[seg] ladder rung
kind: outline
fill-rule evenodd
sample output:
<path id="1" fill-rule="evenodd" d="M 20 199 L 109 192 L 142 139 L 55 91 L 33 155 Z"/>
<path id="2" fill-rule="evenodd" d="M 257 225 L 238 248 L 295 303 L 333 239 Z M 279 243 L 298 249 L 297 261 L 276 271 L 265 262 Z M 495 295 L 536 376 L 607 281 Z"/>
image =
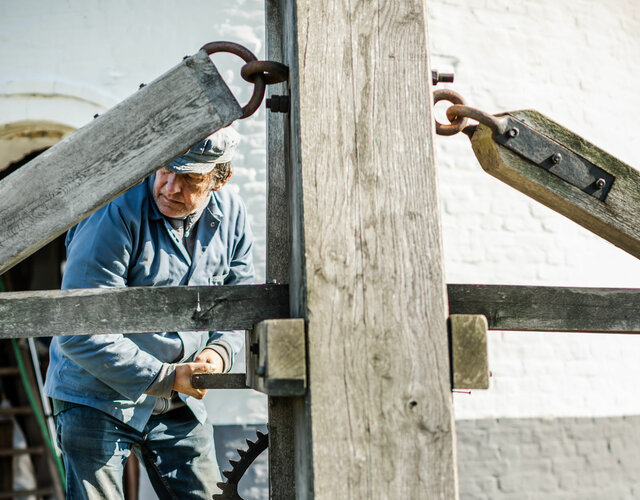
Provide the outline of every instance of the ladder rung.
<path id="1" fill-rule="evenodd" d="M 30 455 L 38 455 L 44 453 L 44 447 L 40 446 L 38 447 L 34 447 L 11 449 L 0 449 L 0 457 L 12 456 L 29 454 Z"/>
<path id="2" fill-rule="evenodd" d="M 20 490 L 16 490 L 8 492 L 0 492 L 0 499 L 7 499 L 19 497 L 34 496 L 38 496 L 49 495 L 54 493 L 54 488 L 40 488 L 42 489 Z"/>
<path id="3" fill-rule="evenodd" d="M 0 367 L 0 376 L 11 375 L 16 375 L 20 373 L 18 367 L 10 366 L 8 367 Z"/>
<path id="4" fill-rule="evenodd" d="M 14 407 L 0 408 L 0 416 L 13 415 L 17 415 L 32 414 L 33 412 L 32 408 L 28 406 L 17 406 L 19 407 Z"/>

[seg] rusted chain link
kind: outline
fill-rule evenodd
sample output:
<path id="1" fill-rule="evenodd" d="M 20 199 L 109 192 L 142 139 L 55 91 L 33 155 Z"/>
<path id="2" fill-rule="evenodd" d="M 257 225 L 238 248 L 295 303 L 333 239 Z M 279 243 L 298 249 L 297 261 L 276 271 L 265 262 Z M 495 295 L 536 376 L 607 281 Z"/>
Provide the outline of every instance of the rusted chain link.
<path id="1" fill-rule="evenodd" d="M 288 68 L 283 64 L 271 61 L 258 61 L 256 56 L 247 48 L 237 43 L 226 41 L 218 41 L 205 44 L 201 49 L 205 51 L 208 55 L 221 52 L 225 52 L 233 54 L 243 59 L 246 63 L 241 70 L 241 74 L 244 79 L 254 84 L 254 88 L 253 93 L 248 103 L 242 108 L 243 112 L 242 118 L 246 118 L 254 113 L 260 105 L 264 97 L 266 85 L 285 81 L 288 77 Z"/>
<path id="2" fill-rule="evenodd" d="M 272 61 L 264 61 L 259 60 L 246 63 L 241 69 L 241 75 L 243 79 L 253 84 L 260 74 L 263 76 L 267 85 L 280 83 L 286 81 L 288 78 L 288 67 L 284 64 Z"/>
<path id="3" fill-rule="evenodd" d="M 465 129 L 469 118 L 489 127 L 496 134 L 501 134 L 505 132 L 506 128 L 506 119 L 492 115 L 476 108 L 466 106 L 463 97 L 459 94 L 449 89 L 440 89 L 434 91 L 434 104 L 442 100 L 445 100 L 454 104 L 446 109 L 446 117 L 452 122 L 448 125 L 439 123 L 436 119 L 436 134 L 441 135 L 448 136 L 457 134 Z"/>
<path id="4" fill-rule="evenodd" d="M 436 132 L 438 135 L 449 136 L 457 134 L 464 129 L 468 122 L 467 118 L 461 116 L 457 116 L 452 119 L 447 114 L 447 118 L 452 122 L 449 124 L 442 124 L 436 120 Z M 439 89 L 434 91 L 434 105 L 440 101 L 444 100 L 457 105 L 464 105 L 465 103 L 464 99 L 461 95 L 454 91 L 449 89 Z"/>

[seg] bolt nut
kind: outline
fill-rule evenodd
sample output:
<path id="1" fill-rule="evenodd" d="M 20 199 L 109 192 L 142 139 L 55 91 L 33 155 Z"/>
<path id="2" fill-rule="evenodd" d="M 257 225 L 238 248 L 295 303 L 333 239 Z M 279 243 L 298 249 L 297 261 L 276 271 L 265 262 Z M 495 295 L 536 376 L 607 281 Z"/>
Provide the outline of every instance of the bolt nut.
<path id="1" fill-rule="evenodd" d="M 266 99 L 266 107 L 272 112 L 288 113 L 290 110 L 290 96 L 286 95 L 273 95 Z"/>
<path id="2" fill-rule="evenodd" d="M 595 181 L 595 185 L 597 189 L 601 189 L 605 187 L 606 185 L 606 180 L 603 178 L 599 178 Z"/>
<path id="3" fill-rule="evenodd" d="M 256 368 L 256 375 L 260 377 L 264 377 L 266 373 L 266 369 L 264 365 L 261 365 Z"/>
<path id="4" fill-rule="evenodd" d="M 507 131 L 507 135 L 511 138 L 515 138 L 519 133 L 519 129 L 517 127 L 513 127 Z"/>
<path id="5" fill-rule="evenodd" d="M 551 157 L 551 162 L 554 164 L 558 164 L 562 161 L 562 157 L 563 158 L 561 153 L 554 153 Z"/>

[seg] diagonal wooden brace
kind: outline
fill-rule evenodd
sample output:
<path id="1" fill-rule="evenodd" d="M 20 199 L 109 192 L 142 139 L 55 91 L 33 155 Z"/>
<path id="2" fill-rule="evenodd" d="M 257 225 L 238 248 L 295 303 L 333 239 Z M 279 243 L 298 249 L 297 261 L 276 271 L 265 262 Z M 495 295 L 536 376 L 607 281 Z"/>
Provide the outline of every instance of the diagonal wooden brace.
<path id="1" fill-rule="evenodd" d="M 510 149 L 502 144 L 508 144 L 509 139 L 502 136 L 498 137 L 502 142 L 497 141 L 489 127 L 480 124 L 471 139 L 473 150 L 483 169 L 493 176 L 570 219 L 636 257 L 640 259 L 640 226 L 637 219 L 640 214 L 640 172 L 590 143 L 536 111 L 525 110 L 510 112 L 506 116 L 521 121 L 521 130 L 513 130 L 513 141 L 519 140 L 526 128 L 547 138 L 553 146 L 541 148 L 537 143 L 529 147 L 528 158 L 517 152 L 518 148 Z M 580 178 L 579 165 L 586 165 L 603 172 L 602 177 L 593 181 L 592 185 L 579 187 L 580 182 L 568 182 L 566 173 Z M 564 174 L 556 169 L 562 166 L 565 170 Z M 566 165 L 569 154 L 573 161 Z M 538 162 L 531 161 L 534 156 L 538 156 Z M 602 196 L 594 196 L 603 191 Z"/>
<path id="2" fill-rule="evenodd" d="M 241 117 L 242 110 L 205 52 L 201 51 L 176 66 L 64 140 L 54 146 L 0 182 L 0 233 L 2 237 L 0 248 L 0 275 L 84 218 L 208 135 Z"/>

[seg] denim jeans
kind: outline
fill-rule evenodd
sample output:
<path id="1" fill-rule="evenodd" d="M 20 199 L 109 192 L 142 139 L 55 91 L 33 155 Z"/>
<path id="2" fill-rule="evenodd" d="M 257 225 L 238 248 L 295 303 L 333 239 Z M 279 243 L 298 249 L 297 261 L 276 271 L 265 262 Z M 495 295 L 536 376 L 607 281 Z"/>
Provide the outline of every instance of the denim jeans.
<path id="1" fill-rule="evenodd" d="M 139 432 L 111 416 L 100 411 L 86 406 L 77 406 L 59 413 L 55 418 L 58 443 L 62 449 L 67 481 L 67 499 L 111 500 L 124 498 L 122 480 L 123 470 L 127 458 L 133 450 L 147 471 L 151 483 L 159 499 L 202 499 L 211 500 L 213 494 L 221 492 L 216 484 L 220 478 L 213 442 L 213 430 L 211 424 L 201 425 L 186 406 L 162 415 L 152 416 L 143 431 Z"/>

